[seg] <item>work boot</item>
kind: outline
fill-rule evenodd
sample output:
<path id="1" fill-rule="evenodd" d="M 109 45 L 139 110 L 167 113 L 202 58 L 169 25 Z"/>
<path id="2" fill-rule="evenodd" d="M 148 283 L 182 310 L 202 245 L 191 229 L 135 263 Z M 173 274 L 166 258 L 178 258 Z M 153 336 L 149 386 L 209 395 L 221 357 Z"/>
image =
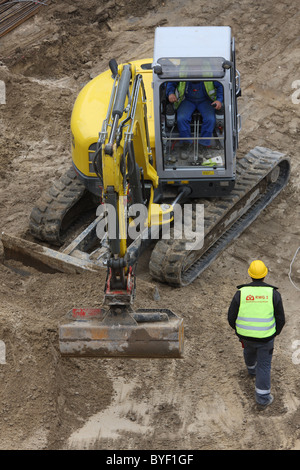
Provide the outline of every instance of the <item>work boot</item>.
<path id="1" fill-rule="evenodd" d="M 173 155 L 175 154 L 171 155 L 167 158 L 167 162 L 170 163 L 176 163 L 177 160 L 175 155 Z"/>
<path id="2" fill-rule="evenodd" d="M 274 399 L 273 395 L 271 393 L 268 401 L 268 402 L 264 404 L 260 404 L 258 403 L 257 405 L 260 410 L 264 410 L 265 409 L 270 405 L 273 403 Z"/>
<path id="3" fill-rule="evenodd" d="M 188 158 L 193 156 L 194 152 L 194 147 L 192 143 L 187 143 L 183 144 L 182 145 L 180 154 L 180 158 L 183 160 L 187 160 Z"/>
<path id="4" fill-rule="evenodd" d="M 204 161 L 205 160 L 211 158 L 212 154 L 211 156 L 211 147 L 206 147 L 202 145 L 201 144 L 200 149 L 201 155 Z"/>

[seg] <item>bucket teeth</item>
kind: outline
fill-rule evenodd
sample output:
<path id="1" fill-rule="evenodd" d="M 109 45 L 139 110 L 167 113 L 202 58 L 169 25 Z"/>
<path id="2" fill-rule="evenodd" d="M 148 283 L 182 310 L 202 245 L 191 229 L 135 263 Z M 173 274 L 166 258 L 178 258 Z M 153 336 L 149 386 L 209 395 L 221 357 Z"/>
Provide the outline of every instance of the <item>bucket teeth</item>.
<path id="1" fill-rule="evenodd" d="M 60 326 L 59 333 L 59 341 L 60 351 L 63 356 L 90 357 L 120 357 L 124 356 L 131 357 L 168 357 L 173 358 L 183 356 L 183 320 L 178 318 L 174 313 L 166 309 L 141 309 L 134 312 L 127 312 L 106 311 L 102 309 L 74 309 L 68 314 L 70 322 Z"/>

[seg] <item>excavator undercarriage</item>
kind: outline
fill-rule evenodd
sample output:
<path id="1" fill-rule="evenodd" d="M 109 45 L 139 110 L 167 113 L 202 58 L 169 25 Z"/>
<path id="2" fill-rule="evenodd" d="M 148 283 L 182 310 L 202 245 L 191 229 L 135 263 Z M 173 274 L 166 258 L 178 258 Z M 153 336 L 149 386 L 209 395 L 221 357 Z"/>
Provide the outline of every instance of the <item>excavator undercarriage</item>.
<path id="1" fill-rule="evenodd" d="M 192 204 L 204 204 L 204 245 L 199 251 L 192 250 L 188 255 L 184 248 L 185 240 L 172 238 L 165 240 L 158 240 L 152 251 L 149 267 L 153 279 L 178 287 L 189 285 L 203 272 L 224 249 L 245 230 L 286 186 L 290 173 L 290 159 L 283 154 L 263 147 L 255 147 L 244 157 L 237 160 L 237 176 L 234 190 L 228 197 L 194 200 Z M 108 246 L 96 236 L 96 228 L 103 215 L 97 217 L 69 243 L 63 246 L 74 221 L 85 215 L 86 200 L 90 198 L 81 182 L 77 178 L 72 168 L 46 192 L 37 203 L 31 214 L 29 225 L 31 235 L 50 245 L 63 245 L 61 249 L 54 249 L 30 240 L 18 238 L 4 232 L 1 237 L 7 259 L 27 260 L 30 265 L 37 266 L 40 270 L 72 273 L 90 271 L 96 271 L 105 267 L 109 254 Z M 147 248 L 149 240 L 138 239 L 128 246 L 129 257 L 136 259 L 143 248 Z M 68 186 L 60 185 L 60 180 L 67 180 Z M 48 200 L 49 204 L 44 203 Z"/>

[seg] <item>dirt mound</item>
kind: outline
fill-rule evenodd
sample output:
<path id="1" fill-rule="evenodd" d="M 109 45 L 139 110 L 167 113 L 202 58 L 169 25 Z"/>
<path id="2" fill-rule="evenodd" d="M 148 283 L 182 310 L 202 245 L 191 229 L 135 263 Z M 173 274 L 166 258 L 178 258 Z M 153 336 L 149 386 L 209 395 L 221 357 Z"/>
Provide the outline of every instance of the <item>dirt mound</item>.
<path id="1" fill-rule="evenodd" d="M 238 68 L 242 78 L 242 96 L 239 102 L 243 119 L 239 155 L 258 145 L 289 154 L 293 163 L 290 184 L 238 240 L 232 244 L 194 284 L 181 290 L 158 284 L 160 300 L 153 300 L 153 285 L 148 275 L 149 252 L 145 254 L 138 267 L 137 307 L 159 306 L 169 308 L 185 319 L 185 353 L 183 360 L 61 359 L 58 350 L 58 326 L 72 306 L 97 306 L 102 300 L 105 273 L 80 275 L 44 274 L 16 263 L 0 264 L 0 337 L 2 350 L 0 402 L 0 449 L 295 449 L 300 447 L 299 426 L 299 364 L 297 351 L 299 336 L 298 322 L 300 255 L 296 257 L 291 270 L 293 285 L 289 279 L 290 264 L 299 244 L 299 108 L 291 99 L 293 82 L 299 78 L 298 6 L 296 1 L 274 3 L 247 0 L 216 2 L 172 0 L 142 2 L 135 0 L 85 1 L 69 0 L 64 2 L 53 1 L 33 18 L 1 39 L 0 78 L 6 85 L 7 104 L 0 107 L 0 211 L 1 229 L 16 235 L 25 235 L 29 215 L 38 195 L 70 166 L 70 143 L 69 124 L 73 103 L 82 86 L 107 67 L 109 60 L 114 57 L 120 62 L 152 56 L 154 28 L 163 25 L 230 25 L 236 40 Z M 268 281 L 280 287 L 286 311 L 287 323 L 282 333 L 276 340 L 273 364 L 272 387 L 275 399 L 271 407 L 261 413 L 254 404 L 254 384 L 244 371 L 241 346 L 227 323 L 227 308 L 237 285 L 247 281 L 247 265 L 253 258 L 263 258 L 270 271 Z"/>

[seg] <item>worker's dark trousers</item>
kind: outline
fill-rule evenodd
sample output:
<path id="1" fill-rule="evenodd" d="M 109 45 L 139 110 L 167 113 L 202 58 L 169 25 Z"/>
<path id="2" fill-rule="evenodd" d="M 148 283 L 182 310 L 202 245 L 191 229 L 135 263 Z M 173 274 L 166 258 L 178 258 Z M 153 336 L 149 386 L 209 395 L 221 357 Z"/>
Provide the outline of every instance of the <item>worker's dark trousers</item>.
<path id="1" fill-rule="evenodd" d="M 243 340 L 244 348 L 244 358 L 249 374 L 256 375 L 255 393 L 256 401 L 259 404 L 264 405 L 268 403 L 270 399 L 271 385 L 271 366 L 274 344 L 274 339 L 266 342 L 260 342 L 247 340 Z"/>
<path id="2" fill-rule="evenodd" d="M 192 117 L 193 112 L 197 109 L 201 113 L 203 121 L 201 128 L 201 133 L 200 137 L 204 140 L 199 140 L 199 144 L 205 146 L 209 146 L 211 143 L 211 139 L 216 122 L 215 111 L 211 105 L 211 101 L 206 99 L 199 101 L 192 101 L 185 99 L 180 105 L 177 111 L 177 123 L 179 132 L 181 137 L 186 138 L 191 138 L 191 132 L 190 125 Z M 193 143 L 192 139 L 187 141 L 190 143 Z"/>

